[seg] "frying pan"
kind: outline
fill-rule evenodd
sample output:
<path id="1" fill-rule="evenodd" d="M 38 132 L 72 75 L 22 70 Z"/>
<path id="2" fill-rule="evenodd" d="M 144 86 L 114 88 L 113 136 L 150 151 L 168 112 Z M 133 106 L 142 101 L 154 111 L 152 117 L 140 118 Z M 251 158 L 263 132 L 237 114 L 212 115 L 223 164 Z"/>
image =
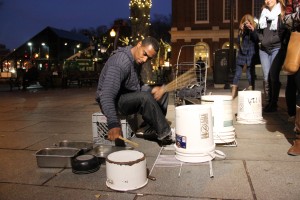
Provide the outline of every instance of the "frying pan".
<path id="1" fill-rule="evenodd" d="M 80 155 L 71 159 L 72 172 L 76 174 L 86 174 L 93 173 L 99 170 L 100 166 L 100 163 L 98 159 L 99 158 L 94 155 Z"/>

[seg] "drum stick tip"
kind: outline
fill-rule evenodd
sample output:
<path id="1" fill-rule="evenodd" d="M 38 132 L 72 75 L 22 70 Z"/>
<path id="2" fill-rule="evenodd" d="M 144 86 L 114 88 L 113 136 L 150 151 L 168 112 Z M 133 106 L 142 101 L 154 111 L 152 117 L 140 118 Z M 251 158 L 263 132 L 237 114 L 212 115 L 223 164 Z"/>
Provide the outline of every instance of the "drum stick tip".
<path id="1" fill-rule="evenodd" d="M 130 144 L 136 147 L 140 146 L 139 145 L 139 144 L 134 142 L 122 137 L 122 136 L 117 137 L 125 142 Z"/>

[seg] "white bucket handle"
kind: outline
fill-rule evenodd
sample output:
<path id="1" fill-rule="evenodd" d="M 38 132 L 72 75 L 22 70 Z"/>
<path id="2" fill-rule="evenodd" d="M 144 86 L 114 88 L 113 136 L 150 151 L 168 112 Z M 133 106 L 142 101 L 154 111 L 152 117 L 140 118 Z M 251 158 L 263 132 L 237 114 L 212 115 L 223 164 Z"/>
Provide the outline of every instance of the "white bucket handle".
<path id="1" fill-rule="evenodd" d="M 213 154 L 210 156 L 214 157 L 217 157 L 223 159 L 225 159 L 226 158 L 226 154 L 219 150 L 216 150 L 213 152 L 209 154 Z"/>

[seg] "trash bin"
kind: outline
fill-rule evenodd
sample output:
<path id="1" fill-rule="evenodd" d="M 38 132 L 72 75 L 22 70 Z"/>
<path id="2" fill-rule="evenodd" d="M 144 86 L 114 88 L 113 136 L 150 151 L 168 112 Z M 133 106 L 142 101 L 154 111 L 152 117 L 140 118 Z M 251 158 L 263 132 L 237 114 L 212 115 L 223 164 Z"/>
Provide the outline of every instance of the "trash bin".
<path id="1" fill-rule="evenodd" d="M 215 51 L 214 64 L 213 72 L 213 76 L 214 84 L 224 84 L 227 82 L 228 74 L 229 56 L 229 50 L 227 49 L 222 49 Z"/>
<path id="2" fill-rule="evenodd" d="M 229 78 L 230 75 L 231 77 L 234 72 L 236 60 L 236 50 L 234 50 L 232 65 L 233 66 L 230 66 L 229 59 L 230 50 L 228 49 L 221 49 L 216 51 L 215 52 L 214 61 L 213 76 L 214 84 L 219 84 L 224 85 L 230 81 Z"/>

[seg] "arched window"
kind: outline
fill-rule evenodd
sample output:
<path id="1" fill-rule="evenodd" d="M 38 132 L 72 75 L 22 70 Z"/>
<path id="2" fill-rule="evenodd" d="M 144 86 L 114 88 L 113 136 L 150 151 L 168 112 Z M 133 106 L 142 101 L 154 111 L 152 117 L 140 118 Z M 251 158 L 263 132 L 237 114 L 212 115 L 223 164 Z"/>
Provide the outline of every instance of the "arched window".
<path id="1" fill-rule="evenodd" d="M 208 68 L 210 65 L 209 60 L 210 62 L 209 48 L 208 44 L 207 44 L 203 42 L 200 42 L 196 44 L 194 48 L 194 62 L 195 62 L 200 58 L 198 57 L 202 57 L 202 60 L 207 63 Z"/>

